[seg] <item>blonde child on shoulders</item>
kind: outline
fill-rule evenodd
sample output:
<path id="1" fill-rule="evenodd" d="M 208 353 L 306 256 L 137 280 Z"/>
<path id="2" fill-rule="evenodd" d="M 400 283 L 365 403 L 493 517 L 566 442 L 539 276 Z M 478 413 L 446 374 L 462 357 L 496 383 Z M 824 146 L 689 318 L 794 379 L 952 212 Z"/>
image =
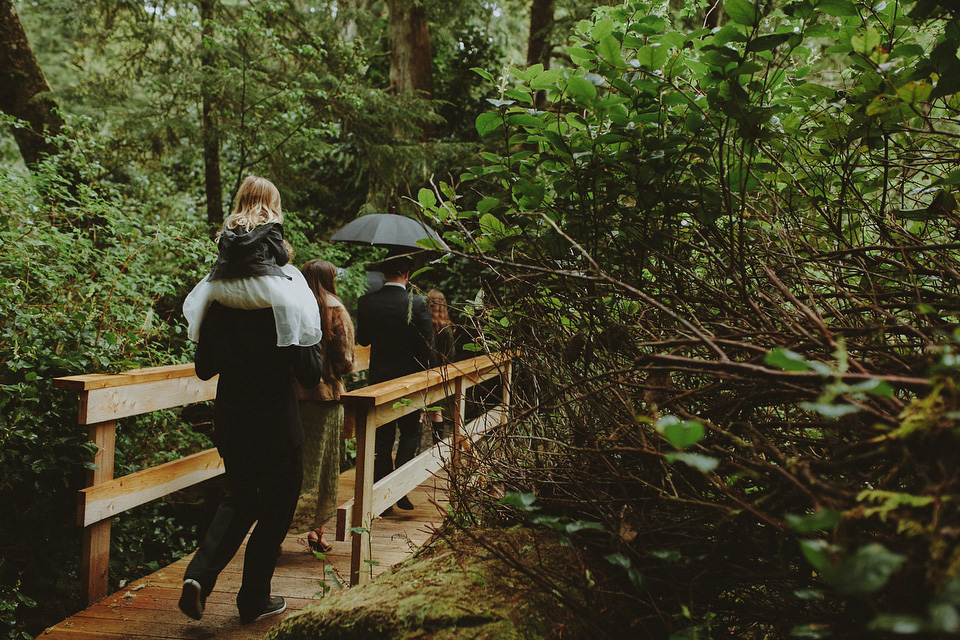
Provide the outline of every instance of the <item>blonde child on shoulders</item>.
<path id="1" fill-rule="evenodd" d="M 236 196 L 232 213 L 227 217 L 217 237 L 218 257 L 209 275 L 196 285 L 184 301 L 183 310 L 188 323 L 188 338 L 198 341 L 200 326 L 210 305 L 215 302 L 231 308 L 251 310 L 273 307 L 278 346 L 311 346 L 320 342 L 322 336 L 320 315 L 314 295 L 300 271 L 290 263 L 290 254 L 285 245 L 282 228 L 283 217 L 279 192 L 268 179 L 249 175 L 241 185 Z"/>

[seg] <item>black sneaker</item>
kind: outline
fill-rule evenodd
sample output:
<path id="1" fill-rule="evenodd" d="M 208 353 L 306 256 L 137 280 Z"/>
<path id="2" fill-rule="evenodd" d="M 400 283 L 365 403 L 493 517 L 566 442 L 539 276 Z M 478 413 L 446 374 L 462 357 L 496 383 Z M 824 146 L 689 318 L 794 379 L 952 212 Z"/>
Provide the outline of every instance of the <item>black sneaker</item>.
<path id="1" fill-rule="evenodd" d="M 266 608 L 262 611 L 246 615 L 241 612 L 240 617 L 241 623 L 250 623 L 262 620 L 269 617 L 283 612 L 286 608 L 285 600 L 277 595 L 269 598 Z"/>
<path id="2" fill-rule="evenodd" d="M 195 620 L 200 620 L 204 610 L 205 603 L 201 593 L 201 587 L 199 583 L 192 579 L 185 579 L 183 583 L 181 596 L 178 605 L 179 609 L 187 616 Z"/>

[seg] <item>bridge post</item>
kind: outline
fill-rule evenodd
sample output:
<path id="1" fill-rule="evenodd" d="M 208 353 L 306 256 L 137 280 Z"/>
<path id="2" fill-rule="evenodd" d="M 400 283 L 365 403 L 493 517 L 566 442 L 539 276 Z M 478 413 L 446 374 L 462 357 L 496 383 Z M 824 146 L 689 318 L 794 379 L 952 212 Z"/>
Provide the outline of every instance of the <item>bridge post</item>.
<path id="1" fill-rule="evenodd" d="M 373 498 L 375 437 L 377 425 L 376 408 L 369 409 L 365 406 L 355 406 L 356 443 L 357 451 L 354 500 L 350 524 L 353 528 L 350 579 L 351 586 L 369 581 L 371 568 L 370 530 L 373 522 L 372 506 Z"/>
<path id="2" fill-rule="evenodd" d="M 108 584 L 111 526 L 109 518 L 84 527 L 81 566 L 81 598 L 88 606 L 108 596 Z M 106 421 L 88 425 L 89 438 L 97 447 L 93 462 L 99 469 L 87 471 L 87 487 L 95 486 L 113 479 L 115 450 L 116 421 Z M 81 421 L 83 418 L 83 410 L 87 393 L 83 392 L 81 399 Z M 82 519 L 82 512 L 77 516 Z M 83 526 L 82 520 L 79 524 Z"/>
<path id="3" fill-rule="evenodd" d="M 511 401 L 511 391 L 513 375 L 513 360 L 503 363 L 503 372 L 501 377 L 502 397 L 502 402 L 503 410 L 500 421 L 504 425 L 508 419 L 508 411 Z"/>
<path id="4" fill-rule="evenodd" d="M 450 460 L 450 476 L 455 477 L 458 471 L 460 460 L 460 451 L 465 436 L 464 429 L 466 400 L 465 395 L 465 390 L 462 376 L 458 376 L 455 381 L 453 421 L 453 432 L 451 437 Z"/>

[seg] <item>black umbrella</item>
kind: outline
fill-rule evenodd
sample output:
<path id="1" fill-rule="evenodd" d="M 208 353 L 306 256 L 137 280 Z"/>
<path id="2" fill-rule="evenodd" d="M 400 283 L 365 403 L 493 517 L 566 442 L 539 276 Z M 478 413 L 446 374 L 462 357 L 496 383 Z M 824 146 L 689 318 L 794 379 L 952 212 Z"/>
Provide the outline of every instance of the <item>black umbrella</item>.
<path id="1" fill-rule="evenodd" d="M 423 249 L 417 242 L 427 239 L 433 240 L 439 249 L 449 251 L 449 248 L 436 232 L 418 220 L 397 214 L 368 214 L 351 221 L 331 236 L 330 240 L 335 241 L 386 247 L 397 249 Z"/>

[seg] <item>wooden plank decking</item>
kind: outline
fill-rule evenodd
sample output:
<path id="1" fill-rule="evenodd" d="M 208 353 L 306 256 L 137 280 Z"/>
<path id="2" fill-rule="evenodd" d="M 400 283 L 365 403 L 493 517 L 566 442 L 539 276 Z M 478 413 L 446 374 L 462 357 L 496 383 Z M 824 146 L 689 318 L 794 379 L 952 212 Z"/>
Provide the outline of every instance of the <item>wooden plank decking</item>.
<path id="1" fill-rule="evenodd" d="M 240 625 L 234 599 L 240 584 L 243 548 L 220 576 L 215 590 L 208 599 L 202 620 L 194 621 L 183 615 L 177 607 L 184 571 L 190 556 L 133 583 L 62 622 L 47 629 L 38 637 L 42 640 L 138 640 L 142 638 L 244 640 L 262 637 L 266 630 L 287 616 L 319 600 L 322 590 L 320 579 L 334 585 L 329 576 L 324 575 L 324 563 L 332 564 L 341 584 L 349 584 L 351 541 L 334 542 L 335 521 L 326 525 L 328 539 L 334 545 L 323 563 L 306 550 L 305 534 L 288 534 L 272 582 L 273 595 L 283 596 L 287 603 L 287 612 L 256 623 Z M 405 511 L 394 508 L 389 516 L 376 519 L 372 527 L 372 557 L 379 565 L 373 565 L 373 576 L 379 575 L 402 561 L 431 537 L 434 527 L 442 521 L 447 501 L 446 483 L 439 478 L 430 478 L 409 494 L 416 510 Z M 353 497 L 354 478 L 352 470 L 340 475 L 339 504 Z"/>

